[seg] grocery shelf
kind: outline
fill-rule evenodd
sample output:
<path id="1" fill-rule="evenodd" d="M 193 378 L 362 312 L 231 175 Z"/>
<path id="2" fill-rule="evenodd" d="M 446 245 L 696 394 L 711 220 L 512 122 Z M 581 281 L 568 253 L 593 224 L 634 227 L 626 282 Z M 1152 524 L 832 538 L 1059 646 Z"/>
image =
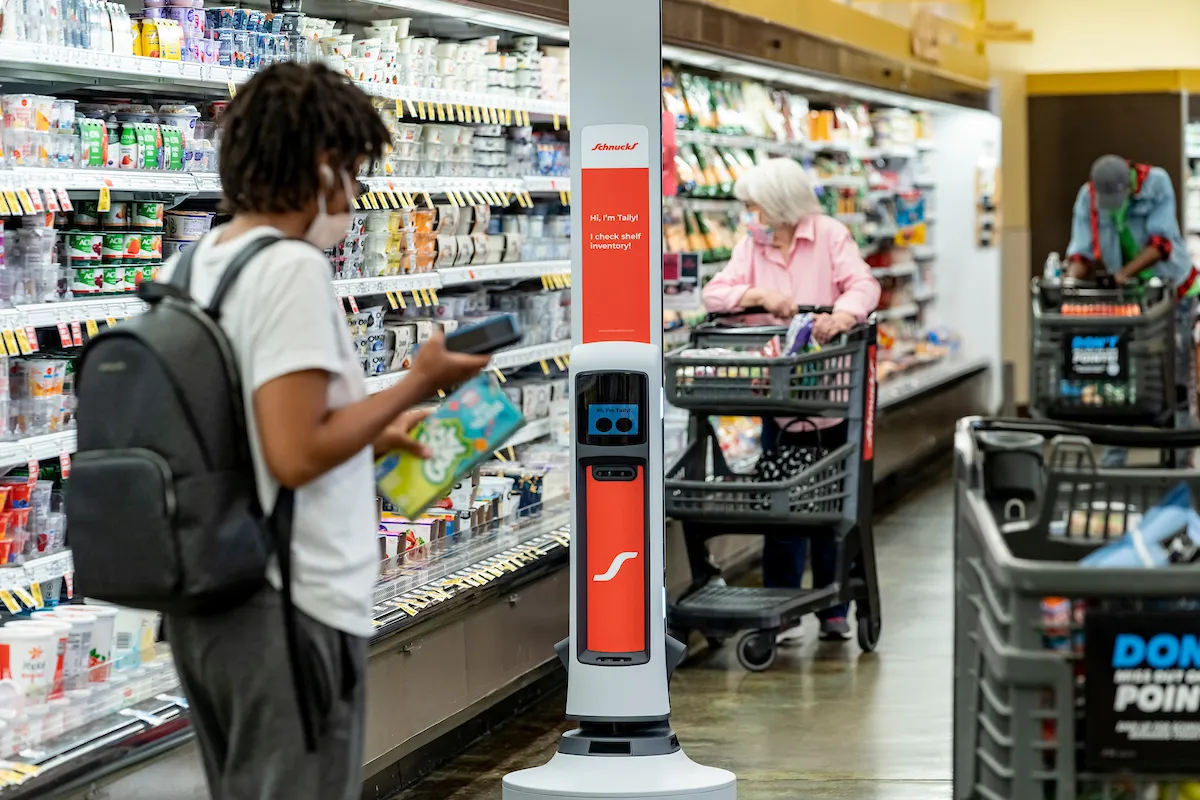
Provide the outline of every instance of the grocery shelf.
<path id="1" fill-rule="evenodd" d="M 527 423 L 509 438 L 501 444 L 500 449 L 522 445 L 549 436 L 555 421 L 549 418 L 544 418 Z"/>
<path id="2" fill-rule="evenodd" d="M 333 281 L 335 294 L 339 297 L 381 294 L 388 292 L 410 292 L 414 290 L 440 289 L 443 285 L 440 274 L 436 272 L 355 279 L 341 279 Z"/>
<path id="3" fill-rule="evenodd" d="M 686 346 L 690 341 L 691 331 L 687 328 L 678 328 L 663 332 L 663 351 Z"/>
<path id="4" fill-rule="evenodd" d="M 840 188 L 856 189 L 867 185 L 867 178 L 864 176 L 846 175 L 844 176 L 837 176 L 819 177 L 814 180 L 814 184 L 819 187 Z"/>
<path id="5" fill-rule="evenodd" d="M 570 273 L 571 269 L 571 260 L 551 260 L 536 262 L 518 262 L 446 268 L 438 269 L 438 273 L 442 287 L 463 285 L 489 281 L 515 281 L 539 278 L 545 275 Z"/>
<path id="6" fill-rule="evenodd" d="M 989 368 L 989 361 L 985 357 L 972 360 L 947 359 L 897 375 L 880 385 L 878 395 L 877 406 L 879 410 L 884 410 L 917 398 L 924 394 L 952 383 L 970 377 Z"/>
<path id="7" fill-rule="evenodd" d="M 918 304 L 930 302 L 936 299 L 937 295 L 936 291 L 931 290 L 928 290 L 917 293 L 915 299 Z"/>
<path id="8" fill-rule="evenodd" d="M 895 265 L 888 267 L 877 267 L 871 269 L 872 275 L 876 277 L 901 277 L 914 275 L 917 271 L 917 264 L 910 262 Z"/>
<path id="9" fill-rule="evenodd" d="M 917 148 L 912 145 L 897 145 L 886 145 L 868 148 L 862 152 L 863 158 L 872 159 L 890 159 L 899 160 L 916 158 Z"/>
<path id="10" fill-rule="evenodd" d="M 515 348 L 496 353 L 487 369 L 514 370 L 544 362 L 548 370 L 556 357 L 560 359 L 569 356 L 571 348 L 570 339 L 546 344 Z M 394 372 L 365 379 L 368 393 L 375 393 L 393 387 L 404 378 L 407 372 Z"/>
<path id="11" fill-rule="evenodd" d="M 46 434 L 13 441 L 0 443 L 0 469 L 26 465 L 31 460 L 40 460 L 58 457 L 62 454 L 70 454 L 76 450 L 76 431 L 66 431 L 57 433 Z"/>
<path id="12" fill-rule="evenodd" d="M 840 213 L 835 215 L 836 219 L 846 225 L 857 224 L 861 224 L 865 222 L 867 218 L 865 212 L 850 212 L 846 213 Z"/>
<path id="13" fill-rule="evenodd" d="M 936 258 L 936 254 L 932 246 L 926 245 L 914 245 L 909 248 L 911 255 L 918 261 L 927 261 Z"/>
<path id="14" fill-rule="evenodd" d="M 74 571 L 73 557 L 69 549 L 57 553 L 27 560 L 23 564 L 0 567 L 0 590 L 26 589 L 36 583 L 43 583 L 60 578 Z"/>
<path id="15" fill-rule="evenodd" d="M 680 130 L 675 133 L 679 144 L 696 144 L 716 146 L 737 149 L 760 150 L 779 155 L 800 158 L 812 150 L 803 142 L 783 142 L 756 136 L 722 134 L 703 131 Z"/>
<path id="16" fill-rule="evenodd" d="M 79 86 L 101 86 L 107 89 L 124 88 L 156 91 L 186 87 L 203 94 L 229 96 L 231 84 L 244 83 L 253 74 L 250 70 L 130 55 L 124 55 L 70 47 L 41 45 L 5 39 L 0 45 L 0 69 L 4 72 L 7 83 L 26 81 L 69 83 Z"/>
<path id="17" fill-rule="evenodd" d="M 570 112 L 570 102 L 565 102 L 515 96 L 510 94 L 494 94 L 453 91 L 370 82 L 355 81 L 355 85 L 369 95 L 395 100 L 401 103 L 425 103 L 467 109 L 496 109 L 528 112 L 532 114 L 567 117 Z"/>
<path id="18" fill-rule="evenodd" d="M 525 191 L 532 193 L 546 193 L 569 192 L 571 188 L 570 176 L 525 176 L 521 180 L 525 187 Z"/>
<path id="19" fill-rule="evenodd" d="M 0 172 L 0 176 L 8 177 L 13 185 L 34 188 L 61 188 L 69 191 L 98 192 L 106 185 L 111 191 L 180 194 L 193 194 L 199 190 L 197 175 L 188 172 L 149 170 L 22 167 Z M 219 190 L 219 177 L 214 173 L 203 175 L 206 185 L 215 179 Z"/>
<path id="20" fill-rule="evenodd" d="M 878 319 L 883 320 L 887 320 L 902 319 L 914 316 L 920 313 L 920 307 L 916 303 L 912 303 L 884 309 L 880 309 L 875 312 Z"/>
<path id="21" fill-rule="evenodd" d="M 540 345 L 527 346 L 499 352 L 494 355 L 491 364 L 491 368 L 506 370 L 517 369 L 544 361 L 549 361 L 557 357 L 562 358 L 570 355 L 571 347 L 571 340 L 564 340 Z"/>
<path id="22" fill-rule="evenodd" d="M 87 319 L 102 320 L 107 318 L 120 319 L 142 313 L 147 309 L 147 304 L 135 297 L 104 296 L 100 298 L 40 304 L 19 305 L 11 309 L 0 310 L 0 325 L 41 327 L 54 325 L 60 322 L 82 321 Z"/>

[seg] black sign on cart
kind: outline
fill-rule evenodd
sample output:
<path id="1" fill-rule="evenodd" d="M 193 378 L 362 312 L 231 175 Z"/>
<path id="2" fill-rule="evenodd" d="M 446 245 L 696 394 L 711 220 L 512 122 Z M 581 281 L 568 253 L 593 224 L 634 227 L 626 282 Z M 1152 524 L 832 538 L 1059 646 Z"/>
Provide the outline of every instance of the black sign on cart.
<path id="1" fill-rule="evenodd" d="M 1185 774 L 1194 772 L 1200 740 L 1200 614 L 1194 611 L 1132 612 L 1089 610 L 1085 622 L 1086 710 L 1086 740 L 1085 763 L 1088 770 L 1100 772 L 1125 771 Z"/>
<path id="2" fill-rule="evenodd" d="M 1122 380 L 1128 378 L 1128 346 L 1127 335 L 1103 332 L 1081 331 L 1075 332 L 1065 331 L 1064 336 L 1064 356 L 1063 377 L 1069 380 Z"/>

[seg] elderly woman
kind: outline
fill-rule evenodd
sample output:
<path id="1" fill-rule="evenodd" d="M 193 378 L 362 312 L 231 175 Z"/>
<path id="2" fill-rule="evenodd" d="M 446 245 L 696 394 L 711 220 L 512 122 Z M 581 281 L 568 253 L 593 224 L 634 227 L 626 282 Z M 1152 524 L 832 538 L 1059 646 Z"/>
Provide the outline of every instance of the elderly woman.
<path id="1" fill-rule="evenodd" d="M 748 236 L 737 245 L 726 268 L 707 284 L 702 297 L 709 312 L 733 312 L 761 305 L 780 321 L 794 316 L 799 305 L 830 306 L 833 312 L 817 316 L 812 335 L 821 344 L 865 321 L 880 299 L 880 286 L 861 257 L 859 248 L 846 226 L 824 214 L 804 169 L 793 160 L 774 158 L 748 170 L 735 185 L 735 196 L 746 205 Z M 762 445 L 765 454 L 783 447 L 836 449 L 847 442 L 848 426 L 844 420 L 819 418 L 811 420 L 763 419 Z M 800 588 L 805 567 L 807 540 L 767 535 L 763 547 L 763 580 L 767 587 Z M 836 581 L 837 546 L 831 535 L 813 537 L 813 584 L 816 589 Z M 819 612 L 821 639 L 841 641 L 849 638 L 848 606 L 842 605 Z M 799 626 L 779 635 L 780 644 L 799 644 Z"/>

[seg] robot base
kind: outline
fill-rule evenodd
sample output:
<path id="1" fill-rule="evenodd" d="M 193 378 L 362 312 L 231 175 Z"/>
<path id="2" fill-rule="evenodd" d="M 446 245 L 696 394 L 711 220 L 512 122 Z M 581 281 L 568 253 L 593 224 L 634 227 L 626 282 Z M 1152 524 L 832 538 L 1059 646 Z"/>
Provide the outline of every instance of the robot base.
<path id="1" fill-rule="evenodd" d="M 700 765 L 690 760 L 680 749 L 671 754 L 654 756 L 585 756 L 557 753 L 543 766 L 508 774 L 503 781 L 503 800 L 611 800 L 618 797 L 627 800 L 655 799 L 670 800 L 736 800 L 736 777 L 729 771 Z"/>

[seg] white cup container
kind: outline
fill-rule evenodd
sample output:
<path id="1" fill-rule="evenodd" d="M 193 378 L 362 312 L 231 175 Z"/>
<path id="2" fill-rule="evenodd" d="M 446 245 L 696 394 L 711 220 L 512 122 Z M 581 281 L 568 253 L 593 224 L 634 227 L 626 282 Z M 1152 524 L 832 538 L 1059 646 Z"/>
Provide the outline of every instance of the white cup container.
<path id="1" fill-rule="evenodd" d="M 376 25 L 391 27 L 396 29 L 398 38 L 403 38 L 409 36 L 410 25 L 413 18 L 394 18 L 392 19 L 379 21 Z"/>
<path id="2" fill-rule="evenodd" d="M 93 707 L 94 698 L 91 688 L 68 690 L 66 694 L 70 704 L 67 711 L 64 729 L 68 731 L 81 727 L 90 723 L 96 716 Z"/>
<path id="3" fill-rule="evenodd" d="M 25 697 L 27 703 L 41 703 L 45 701 L 57 655 L 58 633 L 51 627 L 32 624 L 22 625 L 0 626 L 0 678 L 13 680 Z"/>
<path id="4" fill-rule="evenodd" d="M 54 700 L 64 696 L 65 664 L 72 627 L 69 623 L 51 619 L 32 619 L 30 620 L 14 620 L 6 623 L 5 627 L 14 626 L 30 626 L 47 627 L 55 632 L 56 649 L 53 660 L 47 664 L 47 683 L 49 700 Z"/>
<path id="5" fill-rule="evenodd" d="M 87 670 L 88 656 L 91 650 L 92 635 L 96 620 L 94 616 L 79 613 L 61 616 L 53 611 L 34 611 L 30 617 L 35 621 L 47 621 L 64 622 L 72 627 L 67 640 L 67 647 L 64 657 L 63 679 L 66 690 L 84 688 L 88 682 Z"/>
<path id="6" fill-rule="evenodd" d="M 84 614 L 95 618 L 90 649 L 88 653 L 87 666 L 90 683 L 102 683 L 108 681 L 110 676 L 114 628 L 118 609 L 110 606 L 88 605 L 67 605 L 56 608 L 56 614 Z"/>

